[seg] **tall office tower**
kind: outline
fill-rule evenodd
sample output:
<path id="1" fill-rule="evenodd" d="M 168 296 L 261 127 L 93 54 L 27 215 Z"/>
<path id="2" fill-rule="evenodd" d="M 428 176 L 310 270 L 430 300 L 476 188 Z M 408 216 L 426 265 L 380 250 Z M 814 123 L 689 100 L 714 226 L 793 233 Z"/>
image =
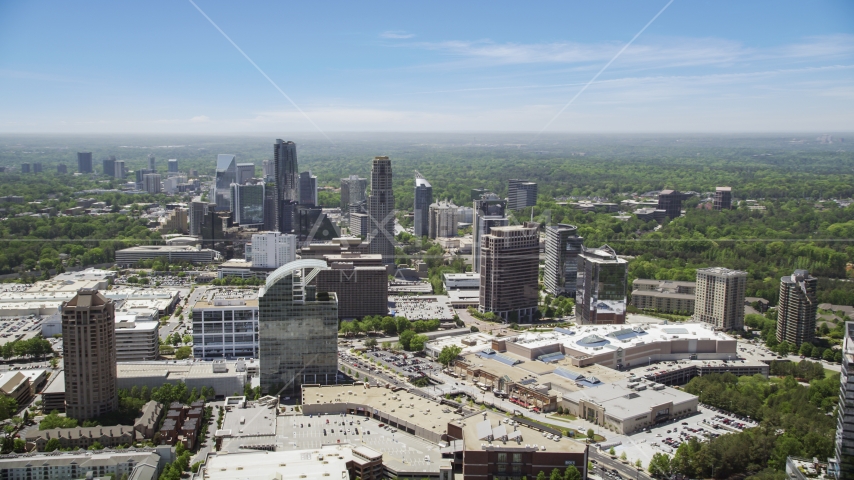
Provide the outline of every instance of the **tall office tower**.
<path id="1" fill-rule="evenodd" d="M 95 289 L 82 289 L 70 300 L 61 305 L 61 315 L 67 416 L 80 420 L 95 418 L 118 409 L 115 322 L 115 304 Z"/>
<path id="2" fill-rule="evenodd" d="M 513 322 L 527 322 L 532 320 L 538 305 L 539 296 L 538 283 L 539 257 L 539 224 L 527 221 L 524 225 L 493 227 L 490 232 L 482 237 L 481 251 L 480 288 L 479 312 L 492 312 L 506 321 Z"/>
<path id="3" fill-rule="evenodd" d="M 264 211 L 265 187 L 263 184 L 251 185 L 239 185 L 233 182 L 230 194 L 231 200 L 230 209 L 233 215 L 234 222 L 241 226 L 249 226 L 262 227 L 264 223 Z"/>
<path id="4" fill-rule="evenodd" d="M 264 225 L 263 229 L 267 231 L 279 231 L 278 226 L 278 221 L 277 194 L 275 186 L 271 183 L 265 184 L 264 211 L 263 209 L 264 217 Z"/>
<path id="5" fill-rule="evenodd" d="M 168 166 L 167 173 L 177 173 L 179 172 L 178 165 L 178 160 L 176 159 L 169 159 L 168 162 Z M 219 166 L 219 158 L 218 160 L 218 168 Z M 221 154 L 217 157 L 222 156 Z M 218 170 L 219 172 L 219 167 Z"/>
<path id="6" fill-rule="evenodd" d="M 430 211 L 433 203 L 432 186 L 418 171 L 415 171 L 414 211 L 414 235 L 419 239 L 430 234 Z M 433 236 L 430 238 L 437 238 Z"/>
<path id="7" fill-rule="evenodd" d="M 582 249 L 583 237 L 577 236 L 577 226 L 566 224 L 546 226 L 546 240 L 545 251 L 546 255 L 543 281 L 546 291 L 553 296 L 566 296 L 574 299 L 576 293 L 578 270 L 578 256 Z"/>
<path id="8" fill-rule="evenodd" d="M 272 270 L 276 269 L 284 265 L 295 261 L 297 247 L 296 236 L 291 234 L 283 234 L 279 232 L 261 232 L 252 235 L 252 267 L 256 268 Z"/>
<path id="9" fill-rule="evenodd" d="M 151 174 L 145 174 L 143 178 L 143 190 L 149 193 L 154 194 L 162 192 L 161 181 L 161 174 L 149 173 Z"/>
<path id="10" fill-rule="evenodd" d="M 292 232 L 295 212 L 295 205 L 299 198 L 299 181 L 297 151 L 295 143 L 291 141 L 286 142 L 278 138 L 274 146 L 274 174 L 278 198 L 279 228 L 282 233 Z"/>
<path id="11" fill-rule="evenodd" d="M 102 165 L 103 175 L 110 177 L 115 177 L 115 170 L 116 156 L 111 156 L 102 160 Z"/>
<path id="12" fill-rule="evenodd" d="M 126 166 L 125 165 L 125 161 L 121 160 L 116 160 L 114 166 L 114 174 L 115 178 L 120 179 L 124 179 L 127 174 Z"/>
<path id="13" fill-rule="evenodd" d="M 658 204 L 657 209 L 664 210 L 667 217 L 671 219 L 677 218 L 681 215 L 682 203 L 685 196 L 684 194 L 678 191 L 670 190 L 663 190 L 659 193 L 658 200 Z"/>
<path id="14" fill-rule="evenodd" d="M 202 230 L 208 210 L 208 202 L 202 201 L 200 197 L 194 197 L 190 203 L 188 215 L 189 219 L 189 235 L 194 236 L 202 236 Z"/>
<path id="15" fill-rule="evenodd" d="M 786 341 L 799 347 L 803 343 L 810 343 L 814 340 L 816 325 L 816 319 L 818 302 L 816 294 L 818 278 L 811 276 L 807 270 L 795 270 L 792 275 L 782 277 L 780 287 L 776 334 L 778 342 Z"/>
<path id="16" fill-rule="evenodd" d="M 835 459 L 831 460 L 829 468 L 838 480 L 854 478 L 854 399 L 854 350 L 854 322 L 845 322 L 845 337 L 842 345 L 841 382 L 840 395 L 838 407 L 838 420 L 836 436 Z"/>
<path id="17" fill-rule="evenodd" d="M 36 162 L 32 164 L 33 169 L 33 173 L 40 173 L 44 170 L 43 169 L 42 163 Z"/>
<path id="18" fill-rule="evenodd" d="M 728 210 L 732 208 L 732 191 L 731 187 L 716 187 L 713 205 L 714 210 Z"/>
<path id="19" fill-rule="evenodd" d="M 441 201 L 430 205 L 428 213 L 428 234 L 429 238 L 434 239 L 441 237 L 456 237 L 459 218 L 459 209 L 453 202 Z"/>
<path id="20" fill-rule="evenodd" d="M 299 203 L 302 205 L 314 206 L 318 205 L 317 182 L 317 177 L 311 174 L 311 170 L 307 172 L 301 172 L 299 175 L 299 195 L 300 193 Z"/>
<path id="21" fill-rule="evenodd" d="M 490 233 L 491 228 L 498 226 L 506 226 L 509 222 L 505 215 L 507 201 L 499 198 L 498 196 L 492 193 L 484 193 L 481 197 L 473 202 L 473 229 L 472 258 L 473 272 L 479 272 L 480 268 L 481 240 L 482 236 Z"/>
<path id="22" fill-rule="evenodd" d="M 350 205 L 355 204 L 360 204 L 366 201 L 367 179 L 358 177 L 357 175 L 351 175 L 347 178 L 342 178 L 340 185 L 340 205 L 343 213 L 348 211 Z"/>
<path id="23" fill-rule="evenodd" d="M 68 170 L 67 169 L 67 165 L 65 164 L 58 164 L 57 167 L 57 173 L 60 174 L 67 174 Z"/>
<path id="24" fill-rule="evenodd" d="M 340 236 L 340 229 L 331 220 L 321 207 L 305 205 L 298 205 L 296 209 L 294 233 L 298 235 L 300 242 L 305 244 L 320 241 L 328 241 Z"/>
<path id="25" fill-rule="evenodd" d="M 29 163 L 22 163 L 21 166 L 21 173 L 30 173 L 31 171 L 31 164 Z"/>
<path id="26" fill-rule="evenodd" d="M 386 156 L 379 156 L 373 158 L 371 174 L 371 192 L 367 202 L 370 225 L 368 239 L 370 253 L 383 255 L 383 264 L 394 264 L 394 195 L 392 187 L 392 168 L 390 159 Z"/>
<path id="27" fill-rule="evenodd" d="M 77 152 L 78 162 L 78 173 L 93 173 L 92 162 L 92 152 Z"/>
<path id="28" fill-rule="evenodd" d="M 156 167 L 155 156 L 154 154 L 149 154 L 148 157 L 148 169 L 151 170 L 156 171 Z"/>
<path id="29" fill-rule="evenodd" d="M 201 226 L 200 233 L 203 248 L 214 248 L 218 242 L 224 241 L 223 222 L 222 212 L 216 212 L 216 204 L 210 202 L 207 206 Z"/>
<path id="30" fill-rule="evenodd" d="M 313 259 L 305 259 L 289 263 L 277 269 L 268 276 L 264 287 L 260 290 L 259 301 L 260 380 L 262 393 L 276 395 L 299 390 L 302 384 L 335 384 L 337 377 L 338 300 L 335 293 L 316 293 L 316 287 L 309 284 L 320 271 L 329 269 L 325 261 Z"/>
<path id="31" fill-rule="evenodd" d="M 230 207 L 230 185 L 236 182 L 236 167 L 235 156 L 228 154 L 218 154 L 217 161 L 215 180 L 212 186 L 210 198 L 216 205 L 217 211 L 227 211 Z M 171 159 L 170 161 L 170 169 L 171 167 Z"/>
<path id="32" fill-rule="evenodd" d="M 625 259 L 618 258 L 616 253 L 608 244 L 596 249 L 588 249 L 583 246 L 577 260 L 576 314 L 577 324 L 624 324 L 626 319 L 628 264 Z"/>
<path id="33" fill-rule="evenodd" d="M 136 190 L 144 190 L 144 179 L 145 175 L 152 173 L 156 173 L 154 171 L 147 169 L 140 169 L 135 171 Z"/>
<path id="34" fill-rule="evenodd" d="M 695 308 L 694 319 L 700 321 L 713 324 L 717 328 L 725 331 L 742 330 L 744 323 L 744 306 L 747 277 L 746 272 L 717 267 L 697 269 Z"/>
<path id="35" fill-rule="evenodd" d="M 329 264 L 330 270 L 321 271 L 314 282 L 317 287 L 317 292 L 335 292 L 338 300 L 338 315 L 340 319 L 362 318 L 368 315 L 379 315 L 384 316 L 388 314 L 388 276 L 386 268 L 382 264 L 381 255 L 362 254 L 357 251 L 359 243 L 349 241 L 345 242 L 337 241 L 339 245 L 315 244 L 302 248 L 300 253 L 303 259 L 312 258 L 321 258 Z"/>
<path id="36" fill-rule="evenodd" d="M 236 166 L 237 175 L 237 179 L 236 183 L 243 185 L 253 179 L 255 175 L 255 167 L 254 163 L 237 163 Z"/>
<path id="37" fill-rule="evenodd" d="M 538 188 L 536 183 L 517 179 L 510 179 L 508 189 L 507 208 L 511 210 L 516 210 L 535 206 L 538 194 Z"/>
<path id="38" fill-rule="evenodd" d="M 275 163 L 271 160 L 263 160 L 262 165 L 263 175 L 265 180 L 269 179 L 273 179 L 275 176 Z"/>

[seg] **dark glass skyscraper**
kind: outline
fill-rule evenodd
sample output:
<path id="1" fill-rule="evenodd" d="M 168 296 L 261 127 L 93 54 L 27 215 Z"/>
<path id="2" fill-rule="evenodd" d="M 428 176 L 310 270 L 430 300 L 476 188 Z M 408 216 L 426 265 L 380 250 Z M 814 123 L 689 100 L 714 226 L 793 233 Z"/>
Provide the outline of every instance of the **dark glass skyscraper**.
<path id="1" fill-rule="evenodd" d="M 578 255 L 581 251 L 583 238 L 577 235 L 577 226 L 564 224 L 546 226 L 546 240 L 545 251 L 546 255 L 543 281 L 546 291 L 550 294 L 556 296 L 564 295 L 573 298 L 575 297 L 578 268 L 577 261 Z"/>
<path id="2" fill-rule="evenodd" d="M 416 170 L 415 175 L 414 210 L 414 235 L 419 238 L 429 235 L 429 230 L 430 216 L 429 211 L 430 207 L 433 202 L 432 185 Z"/>
<path id="3" fill-rule="evenodd" d="M 231 205 L 230 190 L 231 184 L 236 182 L 236 164 L 234 155 L 226 154 L 220 154 L 217 158 L 216 176 L 211 195 L 211 201 L 216 204 L 217 211 L 228 211 Z"/>
<path id="4" fill-rule="evenodd" d="M 93 173 L 92 158 L 92 152 L 77 152 L 78 160 L 78 173 Z"/>
<path id="5" fill-rule="evenodd" d="M 293 229 L 296 202 L 299 200 L 299 178 L 296 146 L 295 142 L 278 139 L 274 145 L 274 163 L 275 183 L 277 195 L 278 223 L 278 230 L 283 233 L 290 233 Z"/>
<path id="6" fill-rule="evenodd" d="M 268 276 L 259 296 L 259 334 L 261 371 L 260 382 L 263 393 L 273 395 L 296 391 L 304 384 L 335 384 L 337 377 L 338 300 L 335 293 L 316 293 L 316 287 L 309 284 L 319 272 L 329 268 L 324 260 L 304 259 L 289 263 L 277 269 Z"/>
<path id="7" fill-rule="evenodd" d="M 234 222 L 241 226 L 262 226 L 264 223 L 264 210 L 265 188 L 263 184 L 251 185 L 239 185 L 235 183 L 231 185 L 231 210 L 233 214 Z"/>
<path id="8" fill-rule="evenodd" d="M 392 186 L 392 169 L 390 160 L 386 155 L 373 158 L 371 176 L 371 193 L 368 199 L 368 214 L 370 219 L 369 236 L 369 253 L 383 255 L 383 264 L 394 264 L 394 196 Z"/>

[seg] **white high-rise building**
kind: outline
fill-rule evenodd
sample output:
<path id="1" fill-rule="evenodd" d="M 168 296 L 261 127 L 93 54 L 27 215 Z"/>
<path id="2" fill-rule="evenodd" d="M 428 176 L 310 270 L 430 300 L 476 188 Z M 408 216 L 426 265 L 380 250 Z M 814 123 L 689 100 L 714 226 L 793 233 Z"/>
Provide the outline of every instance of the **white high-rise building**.
<path id="1" fill-rule="evenodd" d="M 153 174 L 145 174 L 143 178 L 143 190 L 149 193 L 161 193 L 161 175 L 152 173 Z"/>
<path id="2" fill-rule="evenodd" d="M 742 329 L 744 324 L 744 307 L 747 276 L 746 272 L 717 267 L 697 269 L 696 293 L 694 318 L 699 321 L 710 323 L 725 331 Z"/>
<path id="3" fill-rule="evenodd" d="M 277 232 L 262 232 L 252 235 L 252 268 L 275 269 L 296 260 L 297 239 L 295 234 L 284 234 Z"/>

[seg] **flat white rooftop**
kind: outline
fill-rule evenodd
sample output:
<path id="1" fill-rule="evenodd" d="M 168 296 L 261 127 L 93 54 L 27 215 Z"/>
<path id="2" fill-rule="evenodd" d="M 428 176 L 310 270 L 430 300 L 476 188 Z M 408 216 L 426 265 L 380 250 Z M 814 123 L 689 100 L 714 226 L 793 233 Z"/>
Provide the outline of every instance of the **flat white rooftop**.
<path id="1" fill-rule="evenodd" d="M 735 340 L 724 333 L 714 331 L 711 325 L 703 323 L 679 324 L 591 325 L 557 329 L 551 332 L 533 332 L 520 334 L 512 342 L 532 349 L 556 343 L 560 343 L 567 347 L 580 352 L 591 354 L 604 349 L 626 348 L 640 345 L 679 339 L 700 340 Z"/>
<path id="2" fill-rule="evenodd" d="M 326 478 L 335 479 L 350 478 L 345 464 L 353 459 L 353 450 L 348 446 L 326 446 L 316 449 L 268 452 L 264 451 L 243 451 L 232 453 L 210 455 L 204 468 L 204 479 L 209 480 L 263 480 L 276 479 L 285 480 L 307 478 Z"/>

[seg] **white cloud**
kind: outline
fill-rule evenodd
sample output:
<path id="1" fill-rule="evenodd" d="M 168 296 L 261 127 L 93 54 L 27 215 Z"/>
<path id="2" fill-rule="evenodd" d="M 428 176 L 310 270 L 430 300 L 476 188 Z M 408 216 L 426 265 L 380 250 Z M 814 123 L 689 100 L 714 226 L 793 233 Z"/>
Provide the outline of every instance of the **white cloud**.
<path id="1" fill-rule="evenodd" d="M 403 31 L 387 31 L 380 34 L 380 38 L 395 39 L 407 39 L 415 37 L 415 34 L 408 33 Z"/>
<path id="2" fill-rule="evenodd" d="M 208 123 L 211 121 L 209 117 L 204 115 L 198 115 L 200 116 L 195 116 L 190 119 L 191 124 L 192 123 Z"/>
<path id="3" fill-rule="evenodd" d="M 714 65 L 722 66 L 759 60 L 790 59 L 828 60 L 854 55 L 854 35 L 839 34 L 807 38 L 804 42 L 765 49 L 749 48 L 739 42 L 716 38 L 655 38 L 633 44 L 620 58 L 618 63 L 631 66 L 662 67 Z M 583 64 L 608 62 L 622 46 L 621 42 L 593 43 L 561 42 L 528 44 L 516 43 L 496 43 L 489 40 L 467 41 L 454 41 L 440 42 L 420 42 L 411 45 L 466 60 L 461 65 L 470 66 L 529 64 Z"/>

